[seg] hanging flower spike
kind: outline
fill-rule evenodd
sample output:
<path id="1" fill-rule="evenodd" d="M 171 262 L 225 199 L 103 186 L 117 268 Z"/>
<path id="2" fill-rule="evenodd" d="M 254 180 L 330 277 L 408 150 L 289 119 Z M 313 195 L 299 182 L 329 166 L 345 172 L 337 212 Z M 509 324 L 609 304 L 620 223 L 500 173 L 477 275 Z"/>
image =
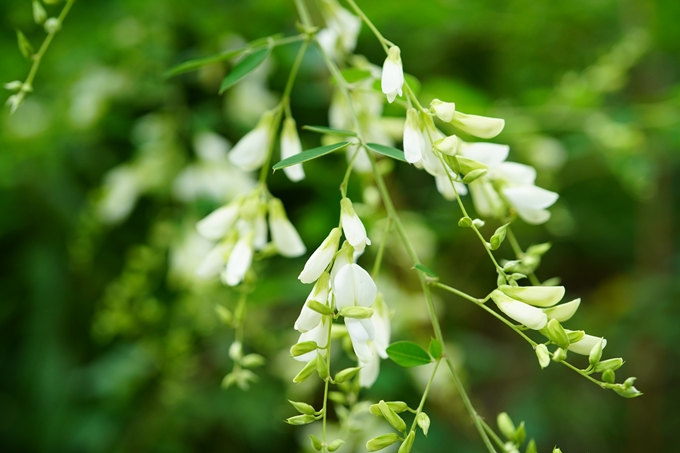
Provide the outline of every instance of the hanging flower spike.
<path id="1" fill-rule="evenodd" d="M 404 83 L 404 76 L 402 63 L 400 55 L 400 48 L 396 46 L 392 46 L 388 51 L 388 55 L 384 63 L 383 68 L 381 83 L 382 92 L 386 95 L 389 103 L 392 103 L 398 95 L 402 97 L 402 87 Z"/>
<path id="2" fill-rule="evenodd" d="M 281 160 L 285 159 L 301 153 L 302 151 L 302 147 L 298 133 L 295 120 L 291 118 L 286 118 L 284 122 L 281 137 Z M 303 169 L 302 164 L 296 164 L 283 169 L 287 177 L 293 182 L 297 182 L 305 178 L 305 174 Z"/>
<path id="3" fill-rule="evenodd" d="M 289 257 L 297 257 L 303 255 L 306 250 L 305 246 L 297 231 L 287 217 L 282 203 L 278 198 L 274 198 L 269 201 L 269 224 L 270 230 L 274 244 L 277 250 L 282 256 Z"/>
<path id="4" fill-rule="evenodd" d="M 352 201 L 348 198 L 343 198 L 341 201 L 341 222 L 343 230 L 348 242 L 355 248 L 357 252 L 364 252 L 365 246 L 371 244 L 370 240 L 367 236 L 366 230 L 361 220 L 353 209 Z"/>
<path id="5" fill-rule="evenodd" d="M 265 162 L 271 147 L 271 142 L 276 126 L 274 123 L 276 118 L 276 112 L 271 110 L 263 113 L 256 127 L 248 133 L 237 143 L 229 154 L 229 160 L 236 166 L 245 171 L 253 171 L 259 169 Z"/>
<path id="6" fill-rule="evenodd" d="M 333 259 L 338 248 L 341 235 L 341 230 L 338 228 L 334 228 L 322 243 L 312 254 L 305 264 L 303 269 L 298 278 L 303 283 L 307 284 L 315 282 L 324 272 Z"/>

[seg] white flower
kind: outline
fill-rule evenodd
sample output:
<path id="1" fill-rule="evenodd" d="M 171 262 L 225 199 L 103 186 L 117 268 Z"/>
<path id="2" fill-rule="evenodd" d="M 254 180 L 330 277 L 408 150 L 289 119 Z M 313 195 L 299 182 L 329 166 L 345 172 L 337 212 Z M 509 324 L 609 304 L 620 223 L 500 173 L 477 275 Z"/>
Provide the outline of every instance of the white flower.
<path id="1" fill-rule="evenodd" d="M 602 349 L 606 348 L 607 340 L 602 338 L 593 336 L 591 335 L 585 334 L 583 338 L 577 342 L 573 343 L 569 345 L 568 350 L 578 354 L 588 356 L 593 348 L 601 341 L 603 342 Z"/>
<path id="2" fill-rule="evenodd" d="M 354 248 L 350 245 L 348 241 L 344 241 L 342 246 L 336 256 L 331 271 L 331 283 L 333 284 L 337 275 L 345 266 L 350 264 L 354 262 L 354 256 L 355 252 Z"/>
<path id="3" fill-rule="evenodd" d="M 128 165 L 122 165 L 111 170 L 104 176 L 103 193 L 103 197 L 99 202 L 97 208 L 97 212 L 101 220 L 106 223 L 113 223 L 121 221 L 128 216 L 134 207 L 142 189 L 142 185 L 135 167 Z"/>
<path id="4" fill-rule="evenodd" d="M 440 120 L 449 123 L 453 120 L 456 110 L 455 103 L 445 102 L 438 99 L 434 99 L 431 103 L 430 106 L 432 110 Z"/>
<path id="5" fill-rule="evenodd" d="M 301 334 L 297 343 L 302 343 L 308 341 L 313 341 L 317 344 L 318 348 L 325 348 L 328 342 L 329 330 L 331 327 L 331 322 L 328 319 L 324 322 L 320 322 L 316 327 L 309 331 Z M 316 349 L 312 351 L 298 356 L 292 357 L 296 360 L 302 362 L 308 362 L 315 359 L 319 353 L 325 354 L 325 352 L 322 353 L 320 349 Z"/>
<path id="6" fill-rule="evenodd" d="M 281 160 L 285 159 L 301 153 L 302 151 L 302 146 L 298 134 L 295 120 L 291 118 L 285 118 L 281 136 Z M 305 175 L 302 164 L 298 164 L 283 168 L 286 175 L 291 181 L 296 182 L 304 179 Z"/>
<path id="7" fill-rule="evenodd" d="M 387 355 L 386 350 L 389 345 L 391 333 L 390 326 L 389 312 L 381 294 L 379 294 L 373 306 L 374 313 L 370 320 L 372 321 L 375 331 L 375 335 L 373 341 L 369 345 L 373 353 L 371 361 L 359 363 L 362 367 L 359 373 L 359 380 L 360 386 L 366 388 L 371 387 L 379 375 L 380 359 L 387 359 Z"/>
<path id="8" fill-rule="evenodd" d="M 306 301 L 297 320 L 295 321 L 294 329 L 302 332 L 306 332 L 313 329 L 321 322 L 322 318 L 321 314 L 309 308 L 308 303 L 309 301 L 314 300 L 327 306 L 328 302 L 330 285 L 330 275 L 327 273 L 323 273 L 313 288 Z"/>
<path id="9" fill-rule="evenodd" d="M 511 298 L 498 290 L 494 290 L 491 295 L 493 300 L 497 305 L 507 316 L 533 330 L 539 330 L 545 327 L 547 323 L 547 315 L 540 309 Z"/>
<path id="10" fill-rule="evenodd" d="M 475 115 L 465 114 L 461 112 L 455 111 L 451 123 L 458 128 L 469 134 L 480 138 L 489 139 L 495 137 L 503 130 L 505 123 L 503 119 L 487 117 Z"/>
<path id="11" fill-rule="evenodd" d="M 273 132 L 275 127 L 274 122 L 277 116 L 275 112 L 270 110 L 265 112 L 261 117 L 256 127 L 248 133 L 237 143 L 229 154 L 229 158 L 232 163 L 245 171 L 254 171 L 261 167 L 265 162 L 270 151 Z"/>
<path id="12" fill-rule="evenodd" d="M 217 240 L 223 237 L 226 233 L 235 223 L 239 216 L 239 212 L 242 200 L 240 198 L 227 205 L 219 208 L 211 213 L 196 224 L 198 232 L 204 237 L 213 240 Z"/>
<path id="13" fill-rule="evenodd" d="M 422 136 L 423 134 L 422 130 L 421 130 L 418 112 L 413 107 L 407 110 L 406 122 L 405 120 L 403 139 L 403 145 L 405 158 L 409 163 L 414 164 L 420 162 L 422 159 L 425 142 Z"/>
<path id="14" fill-rule="evenodd" d="M 515 209 L 520 217 L 529 224 L 540 224 L 549 220 L 551 213 L 546 209 L 555 203 L 559 196 L 557 193 L 543 189 L 539 187 L 531 185 L 523 185 L 525 186 L 503 188 L 502 192 L 509 202 Z"/>
<path id="15" fill-rule="evenodd" d="M 197 155 L 201 160 L 208 162 L 218 162 L 226 158 L 231 145 L 225 138 L 213 132 L 207 131 L 203 131 L 198 133 L 194 136 L 193 143 L 194 148 Z"/>
<path id="16" fill-rule="evenodd" d="M 340 309 L 356 306 L 368 307 L 372 305 L 375 300 L 377 293 L 377 288 L 370 275 L 359 265 L 352 263 L 339 270 L 332 283 L 333 289 L 336 299 L 336 307 Z"/>
<path id="17" fill-rule="evenodd" d="M 542 310 L 545 312 L 549 319 L 555 319 L 561 323 L 569 320 L 575 313 L 579 307 L 581 299 L 578 298 L 570 302 L 558 305 L 554 307 Z"/>
<path id="18" fill-rule="evenodd" d="M 254 218 L 253 224 L 254 236 L 253 245 L 255 250 L 260 251 L 266 246 L 268 237 L 268 230 L 266 218 L 266 208 L 263 204 Z"/>
<path id="19" fill-rule="evenodd" d="M 382 92 L 387 96 L 388 102 L 392 103 L 398 95 L 402 96 L 402 87 L 404 83 L 404 76 L 401 58 L 400 55 L 400 48 L 396 46 L 392 46 L 388 51 L 388 55 L 384 63 L 383 68 L 381 84 Z"/>
<path id="20" fill-rule="evenodd" d="M 339 5 L 337 1 L 325 1 L 322 5 L 322 10 L 328 27 L 334 31 L 339 45 L 345 53 L 351 52 L 355 49 L 357 40 L 361 27 L 361 19 L 354 15 L 344 8 Z"/>
<path id="21" fill-rule="evenodd" d="M 225 241 L 218 244 L 205 256 L 196 269 L 195 273 L 199 278 L 208 279 L 218 275 L 223 268 L 229 256 L 230 251 L 234 245 L 233 242 Z"/>
<path id="22" fill-rule="evenodd" d="M 436 149 L 440 152 L 444 154 L 452 156 L 456 155 L 458 148 L 460 144 L 460 139 L 456 135 L 452 135 L 439 140 L 438 140 L 433 144 Z"/>
<path id="23" fill-rule="evenodd" d="M 282 203 L 279 199 L 273 198 L 269 203 L 269 222 L 270 230 L 275 247 L 280 254 L 286 257 L 298 257 L 305 253 L 306 248 L 297 231 L 287 217 Z"/>
<path id="24" fill-rule="evenodd" d="M 221 274 L 222 281 L 229 286 L 235 286 L 241 283 L 250 267 L 252 262 L 253 252 L 253 233 L 248 233 L 237 241 L 229 256 L 225 270 Z"/>
<path id="25" fill-rule="evenodd" d="M 322 243 L 312 254 L 305 264 L 303 269 L 298 278 L 303 283 L 307 284 L 312 283 L 318 279 L 323 273 L 331 262 L 338 248 L 341 231 L 339 228 L 334 228 Z"/>
<path id="26" fill-rule="evenodd" d="M 361 220 L 353 209 L 352 201 L 348 198 L 343 198 L 341 201 L 341 222 L 343 230 L 348 242 L 355 248 L 357 252 L 363 252 L 365 246 L 371 244 L 370 240 L 367 236 L 366 230 Z"/>
<path id="27" fill-rule="evenodd" d="M 370 319 L 364 319 L 344 318 L 345 324 L 352 343 L 354 351 L 360 363 L 365 363 L 370 362 L 373 358 L 374 354 L 369 344 L 375 337 L 375 332 L 373 324 Z"/>

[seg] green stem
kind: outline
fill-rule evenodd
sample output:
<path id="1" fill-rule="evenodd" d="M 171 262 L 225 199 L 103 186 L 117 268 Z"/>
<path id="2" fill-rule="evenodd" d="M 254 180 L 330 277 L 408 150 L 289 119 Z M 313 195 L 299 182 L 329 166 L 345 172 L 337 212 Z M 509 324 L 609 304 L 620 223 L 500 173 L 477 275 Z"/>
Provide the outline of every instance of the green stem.
<path id="1" fill-rule="evenodd" d="M 415 417 L 411 427 L 410 431 L 414 431 L 416 428 L 418 415 L 422 412 L 423 408 L 428 396 L 431 386 L 441 362 L 441 359 L 438 359 L 433 370 L 426 387 L 423 394 L 419 405 L 415 413 Z"/>
<path id="2" fill-rule="evenodd" d="M 373 280 L 376 280 L 379 274 L 383 258 L 387 240 L 392 226 L 392 220 L 389 216 L 386 220 L 386 225 L 376 257 L 372 271 L 372 276 Z"/>
<path id="3" fill-rule="evenodd" d="M 520 261 L 524 257 L 524 253 L 517 240 L 509 225 L 506 230 L 506 233 L 512 249 L 516 256 Z M 541 284 L 540 280 L 537 277 L 533 271 L 528 276 L 533 286 L 540 286 Z"/>
<path id="4" fill-rule="evenodd" d="M 328 331 L 327 346 L 326 353 L 327 367 L 329 371 L 329 376 L 325 378 L 324 391 L 324 397 L 322 409 L 323 416 L 322 427 L 322 453 L 326 451 L 327 443 L 327 423 L 328 401 L 329 385 L 331 378 L 330 379 L 331 361 L 331 343 L 332 325 L 330 325 Z M 332 320 L 331 316 L 327 317 L 327 321 L 332 324 Z"/>
<path id="5" fill-rule="evenodd" d="M 303 25 L 308 28 L 313 28 L 313 23 L 306 4 L 305 5 L 305 0 L 295 0 L 295 5 Z"/>
<path id="6" fill-rule="evenodd" d="M 372 22 L 353 0 L 347 0 L 347 2 L 352 8 L 355 12 L 369 28 L 374 34 L 382 46 L 386 53 L 389 51 L 389 46 L 395 45 L 385 38 L 375 26 Z"/>
<path id="7" fill-rule="evenodd" d="M 487 432 L 502 451 L 505 451 L 505 446 L 503 442 L 500 438 L 488 424 L 483 420 L 482 421 L 484 427 Z"/>

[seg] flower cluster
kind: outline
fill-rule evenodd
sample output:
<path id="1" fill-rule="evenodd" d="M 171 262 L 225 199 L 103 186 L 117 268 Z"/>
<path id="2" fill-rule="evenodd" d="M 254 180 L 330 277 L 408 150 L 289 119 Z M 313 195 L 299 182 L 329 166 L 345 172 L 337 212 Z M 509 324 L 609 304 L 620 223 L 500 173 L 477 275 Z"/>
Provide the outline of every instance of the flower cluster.
<path id="1" fill-rule="evenodd" d="M 334 317 L 343 316 L 345 326 L 361 368 L 359 380 L 361 386 L 369 387 L 377 380 L 380 358 L 387 358 L 386 351 L 390 337 L 389 312 L 370 274 L 355 262 L 355 254 L 360 254 L 370 242 L 363 224 L 355 211 L 349 198 L 342 198 L 341 203 L 341 228 L 335 228 L 309 258 L 299 276 L 301 282 L 307 284 L 315 283 L 294 326 L 301 334 L 295 349 L 301 354 L 293 354 L 296 360 L 309 363 L 320 355 L 325 356 Z M 343 231 L 346 239 L 338 251 Z M 299 346 L 308 343 L 309 348 Z"/>
<path id="2" fill-rule="evenodd" d="M 239 196 L 229 203 L 217 209 L 197 223 L 198 232 L 205 238 L 218 242 L 204 259 L 196 271 L 197 275 L 204 278 L 211 278 L 220 274 L 223 283 L 235 287 L 243 281 L 251 265 L 254 252 L 276 252 L 286 257 L 297 257 L 305 253 L 306 248 L 297 231 L 288 219 L 282 202 L 267 191 L 264 185 L 260 184 L 248 196 Z"/>

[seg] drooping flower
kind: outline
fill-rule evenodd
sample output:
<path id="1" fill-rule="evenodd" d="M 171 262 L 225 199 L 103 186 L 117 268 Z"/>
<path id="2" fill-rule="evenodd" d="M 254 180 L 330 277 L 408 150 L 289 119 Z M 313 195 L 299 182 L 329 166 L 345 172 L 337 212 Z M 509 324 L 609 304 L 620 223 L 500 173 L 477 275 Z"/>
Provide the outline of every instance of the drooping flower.
<path id="1" fill-rule="evenodd" d="M 333 259 L 338 247 L 340 238 L 342 234 L 340 228 L 334 228 L 322 243 L 312 254 L 305 264 L 303 269 L 298 278 L 301 282 L 306 284 L 313 283 L 321 276 Z"/>
<path id="2" fill-rule="evenodd" d="M 287 118 L 284 121 L 281 137 L 281 159 L 285 159 L 296 155 L 302 153 L 302 147 L 298 133 L 295 120 L 291 118 Z M 285 174 L 291 181 L 296 182 L 304 179 L 305 175 L 302 163 L 283 168 Z"/>
<path id="3" fill-rule="evenodd" d="M 221 276 L 224 283 L 230 286 L 235 286 L 241 283 L 250 267 L 252 262 L 253 252 L 253 233 L 251 232 L 239 238 L 229 256 L 226 267 Z"/>
<path id="4" fill-rule="evenodd" d="M 444 102 L 438 99 L 434 99 L 430 104 L 432 110 L 438 118 L 444 122 L 449 123 L 453 120 L 456 110 L 455 103 L 448 102 Z"/>
<path id="5" fill-rule="evenodd" d="M 409 108 L 407 111 L 406 121 L 404 126 L 403 145 L 405 158 L 410 164 L 415 164 L 421 161 L 423 156 L 423 149 L 425 142 L 422 136 L 423 133 L 421 129 L 418 112 L 413 108 Z"/>
<path id="6" fill-rule="evenodd" d="M 378 377 L 381 359 L 387 359 L 387 355 L 386 350 L 389 345 L 391 335 L 390 328 L 390 324 L 389 311 L 380 293 L 373 304 L 374 314 L 370 319 L 374 326 L 375 334 L 373 341 L 369 345 L 373 353 L 371 360 L 367 362 L 359 362 L 362 367 L 359 373 L 359 380 L 360 386 L 366 388 L 371 387 Z"/>
<path id="7" fill-rule="evenodd" d="M 272 138 L 276 127 L 275 122 L 277 115 L 274 110 L 269 110 L 262 115 L 256 127 L 245 135 L 234 147 L 229 154 L 230 161 L 235 165 L 245 171 L 253 171 L 259 169 L 265 162 L 270 151 Z"/>
<path id="8" fill-rule="evenodd" d="M 476 137 L 487 139 L 495 137 L 503 130 L 505 123 L 504 119 L 467 114 L 457 111 L 455 111 L 450 122 L 459 129 L 467 133 Z"/>
<path id="9" fill-rule="evenodd" d="M 582 339 L 569 345 L 568 350 L 576 353 L 582 355 L 589 355 L 592 349 L 602 340 L 602 350 L 607 344 L 607 340 L 602 338 L 593 336 L 591 335 L 585 334 Z"/>
<path id="10" fill-rule="evenodd" d="M 539 307 L 551 307 L 557 304 L 563 297 L 566 289 L 562 286 L 520 286 L 500 285 L 499 290 L 509 297 L 524 303 Z"/>
<path id="11" fill-rule="evenodd" d="M 389 103 L 392 103 L 398 95 L 400 96 L 403 94 L 402 89 L 404 82 L 404 76 L 402 63 L 400 53 L 400 48 L 396 46 L 392 46 L 388 51 L 388 55 L 384 63 L 381 84 L 382 91 L 387 97 Z"/>
<path id="12" fill-rule="evenodd" d="M 341 221 L 342 227 L 348 242 L 355 248 L 357 252 L 363 252 L 366 245 L 370 245 L 370 240 L 367 235 L 366 230 L 361 220 L 354 210 L 351 200 L 345 197 L 341 201 Z"/>
<path id="13" fill-rule="evenodd" d="M 215 240 L 222 238 L 225 234 L 235 223 L 238 218 L 242 200 L 240 197 L 228 204 L 219 208 L 211 213 L 196 224 L 199 234 L 208 239 Z"/>
<path id="14" fill-rule="evenodd" d="M 303 343 L 309 341 L 313 341 L 317 344 L 318 348 L 324 348 L 327 346 L 328 342 L 329 331 L 331 327 L 331 323 L 330 320 L 323 320 L 316 327 L 309 331 L 301 334 L 297 343 Z M 319 353 L 325 355 L 324 349 L 316 349 L 312 351 L 298 356 L 292 357 L 296 360 L 302 362 L 308 362 L 315 359 Z"/>
<path id="15" fill-rule="evenodd" d="M 321 322 L 322 318 L 321 314 L 309 308 L 308 303 L 313 300 L 322 304 L 327 305 L 328 301 L 330 286 L 330 275 L 327 273 L 323 273 L 314 286 L 305 303 L 298 318 L 295 323 L 294 329 L 302 332 L 306 332 L 313 329 Z"/>
<path id="16" fill-rule="evenodd" d="M 269 201 L 269 222 L 270 230 L 275 247 L 280 254 L 286 257 L 298 257 L 305 253 L 306 248 L 297 231 L 287 217 L 282 202 L 278 199 L 274 198 Z"/>
<path id="17" fill-rule="evenodd" d="M 543 310 L 545 312 L 549 319 L 555 319 L 560 323 L 568 321 L 576 312 L 579 307 L 581 299 L 577 298 L 575 300 L 562 304 Z"/>

